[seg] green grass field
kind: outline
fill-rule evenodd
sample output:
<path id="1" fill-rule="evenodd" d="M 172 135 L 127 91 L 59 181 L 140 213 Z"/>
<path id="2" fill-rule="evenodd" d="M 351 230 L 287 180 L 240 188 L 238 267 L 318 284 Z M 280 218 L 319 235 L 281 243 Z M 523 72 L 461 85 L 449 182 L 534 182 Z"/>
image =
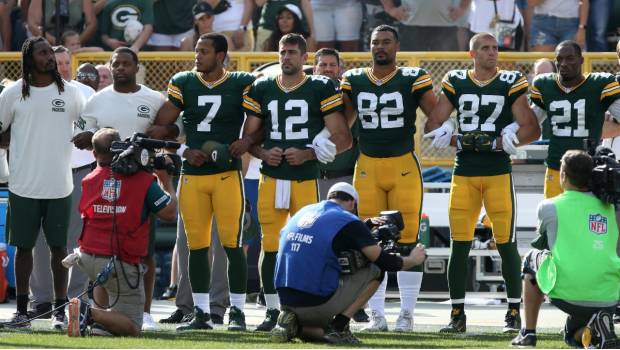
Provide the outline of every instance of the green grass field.
<path id="1" fill-rule="evenodd" d="M 27 331 L 16 331 L 2 330 L 0 337 L 0 348 L 157 348 L 161 349 L 186 348 L 320 348 L 335 347 L 331 345 L 297 342 L 281 344 L 269 342 L 267 335 L 250 332 L 232 333 L 225 330 L 216 330 L 205 332 L 177 333 L 169 327 L 155 332 L 145 332 L 140 338 L 119 338 L 97 337 L 70 338 L 65 334 L 45 330 Z M 513 335 L 498 334 L 499 328 L 492 328 L 474 327 L 465 335 L 452 335 L 440 334 L 435 331 L 422 330 L 407 334 L 397 333 L 382 333 L 378 334 L 364 333 L 356 333 L 363 343 L 359 348 L 510 348 L 510 341 Z M 567 348 L 557 333 L 543 333 L 538 336 L 538 348 Z"/>

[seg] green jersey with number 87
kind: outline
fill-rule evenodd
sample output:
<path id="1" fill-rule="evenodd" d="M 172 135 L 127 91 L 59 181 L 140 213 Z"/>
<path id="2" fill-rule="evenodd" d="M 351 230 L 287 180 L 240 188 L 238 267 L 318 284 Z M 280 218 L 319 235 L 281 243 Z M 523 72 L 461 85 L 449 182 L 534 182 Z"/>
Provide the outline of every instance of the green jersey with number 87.
<path id="1" fill-rule="evenodd" d="M 264 148 L 268 150 L 275 147 L 280 147 L 283 151 L 290 148 L 306 149 L 316 135 L 322 130 L 325 125 L 323 117 L 342 110 L 342 97 L 334 84 L 329 78 L 319 75 L 307 75 L 300 83 L 291 88 L 286 88 L 280 85 L 277 77 L 263 77 L 256 80 L 244 97 L 243 107 L 248 115 L 253 115 L 262 119 L 265 132 Z M 275 179 L 296 180 L 304 180 L 317 179 L 319 175 L 318 163 L 315 159 L 296 166 L 290 165 L 283 156 L 281 163 L 275 167 L 263 162 L 260 172 Z"/>
<path id="2" fill-rule="evenodd" d="M 186 138 L 186 145 L 192 149 L 200 149 L 205 141 L 215 141 L 228 145 L 237 140 L 244 120 L 244 112 L 242 108 L 242 97 L 244 92 L 255 79 L 253 75 L 243 72 L 227 72 L 216 82 L 206 82 L 197 71 L 185 71 L 174 75 L 168 85 L 168 98 L 171 103 L 183 110 L 182 120 Z M 187 161 L 183 162 L 183 174 L 194 175 L 202 175 L 218 173 L 235 169 L 239 170 L 241 165 L 239 159 L 234 157 L 229 169 L 221 169 L 211 162 L 206 162 L 200 167 L 191 166 Z"/>
<path id="3" fill-rule="evenodd" d="M 620 97 L 620 86 L 613 75 L 606 73 L 591 73 L 587 75 L 582 83 L 572 88 L 562 86 L 556 73 L 541 74 L 534 79 L 530 97 L 533 103 L 546 111 L 552 129 L 550 139 L 546 164 L 550 169 L 560 170 L 560 159 L 568 149 L 584 149 L 583 139 L 600 139 L 606 111 L 613 102 Z"/>
<path id="4" fill-rule="evenodd" d="M 386 77 L 378 79 L 372 75 L 369 68 L 359 68 L 346 71 L 341 82 L 341 90 L 348 95 L 356 109 L 360 121 L 359 138 L 360 151 L 367 156 L 381 158 L 399 156 L 414 150 L 414 141 L 416 114 L 420 99 L 425 92 L 432 89 L 432 80 L 425 70 L 417 67 L 399 67 Z"/>
<path id="5" fill-rule="evenodd" d="M 527 80 L 519 71 L 512 71 L 498 70 L 493 78 L 485 82 L 477 81 L 473 76 L 473 71 L 463 70 L 452 70 L 446 74 L 442 82 L 442 91 L 457 111 L 458 130 L 459 134 L 475 131 L 483 132 L 493 139 L 501 135 L 502 129 L 513 122 L 512 105 L 518 97 L 527 92 L 528 86 Z M 480 152 L 471 150 L 462 150 L 457 152 L 454 170 L 454 175 L 467 176 L 490 176 L 511 173 L 511 162 L 508 154 L 503 151 Z"/>

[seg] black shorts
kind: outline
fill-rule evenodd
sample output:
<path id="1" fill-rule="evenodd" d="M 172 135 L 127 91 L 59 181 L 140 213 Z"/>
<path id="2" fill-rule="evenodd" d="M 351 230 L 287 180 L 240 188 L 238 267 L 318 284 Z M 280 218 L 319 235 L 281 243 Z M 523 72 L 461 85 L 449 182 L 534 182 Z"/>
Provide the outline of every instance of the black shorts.
<path id="1" fill-rule="evenodd" d="M 604 310 L 612 314 L 614 313 L 616 306 L 608 307 L 589 307 L 572 304 L 560 299 L 550 299 L 550 303 L 562 311 L 568 314 L 565 325 L 564 340 L 568 345 L 576 347 L 583 347 L 580 342 L 575 341 L 574 336 L 576 331 L 586 326 L 594 314 L 602 310 Z"/>
<path id="2" fill-rule="evenodd" d="M 536 280 L 536 274 L 540 266 L 546 255 L 548 255 L 550 251 L 545 250 L 531 249 L 523 259 L 522 266 L 522 278 L 527 274 L 531 275 L 532 279 L 531 280 L 532 284 L 537 285 Z"/>

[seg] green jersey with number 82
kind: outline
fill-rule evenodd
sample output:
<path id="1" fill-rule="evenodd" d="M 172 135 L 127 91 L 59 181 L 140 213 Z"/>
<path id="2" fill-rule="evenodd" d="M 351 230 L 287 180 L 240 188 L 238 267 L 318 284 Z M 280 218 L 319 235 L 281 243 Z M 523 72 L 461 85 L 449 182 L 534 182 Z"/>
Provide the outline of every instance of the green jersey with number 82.
<path id="1" fill-rule="evenodd" d="M 276 147 L 285 150 L 292 147 L 300 149 L 306 149 L 313 139 L 324 127 L 324 117 L 332 113 L 342 110 L 342 97 L 334 84 L 329 78 L 319 75 L 307 75 L 300 83 L 291 88 L 286 88 L 280 85 L 277 77 L 263 77 L 256 80 L 244 97 L 243 106 L 248 114 L 262 119 L 265 132 L 265 139 L 262 146 L 267 150 Z M 290 165 L 283 156 L 281 163 L 275 167 L 263 162 L 260 172 L 275 179 L 296 180 L 304 180 L 317 179 L 319 175 L 318 163 L 315 159 L 296 166 Z"/>
<path id="2" fill-rule="evenodd" d="M 493 139 L 500 136 L 502 129 L 513 122 L 512 105 L 518 97 L 527 92 L 528 86 L 527 80 L 519 71 L 512 71 L 498 70 L 496 74 L 492 79 L 482 83 L 474 79 L 472 71 L 464 70 L 452 70 L 446 74 L 442 82 L 442 91 L 457 111 L 458 130 L 459 134 L 475 131 L 480 131 L 486 133 Z M 467 176 L 490 176 L 511 173 L 511 162 L 508 154 L 502 151 L 480 152 L 467 150 L 457 152 L 454 170 L 454 175 Z"/>
<path id="3" fill-rule="evenodd" d="M 359 68 L 346 71 L 341 82 L 341 90 L 348 95 L 356 109 L 360 122 L 359 139 L 360 151 L 367 156 L 381 158 L 399 156 L 414 150 L 414 141 L 416 114 L 421 96 L 427 91 L 432 90 L 432 80 L 425 70 L 417 67 L 399 67 L 386 77 L 378 79 L 372 75 L 369 68 Z"/>
<path id="4" fill-rule="evenodd" d="M 584 149 L 583 140 L 588 138 L 599 140 L 601 136 L 605 112 L 613 102 L 620 97 L 620 87 L 613 75 L 606 73 L 591 73 L 587 75 L 582 83 L 572 89 L 562 86 L 556 73 L 550 73 L 537 76 L 533 81 L 530 98 L 532 102 L 546 111 L 551 124 L 551 133 L 546 164 L 551 169 L 560 170 L 560 159 L 568 149 Z"/>
<path id="5" fill-rule="evenodd" d="M 223 144 L 229 145 L 239 138 L 241 128 L 244 121 L 244 112 L 242 108 L 242 97 L 244 92 L 255 79 L 253 75 L 243 72 L 227 72 L 216 82 L 206 82 L 197 71 L 185 71 L 174 75 L 168 85 L 168 98 L 171 103 L 183 110 L 182 120 L 186 138 L 186 145 L 192 149 L 200 149 L 205 141 L 216 141 Z M 201 175 L 218 173 L 229 170 L 240 169 L 240 160 L 234 157 L 230 169 L 221 169 L 216 167 L 214 163 L 208 162 L 199 167 L 194 167 L 184 160 L 182 173 L 192 175 Z"/>

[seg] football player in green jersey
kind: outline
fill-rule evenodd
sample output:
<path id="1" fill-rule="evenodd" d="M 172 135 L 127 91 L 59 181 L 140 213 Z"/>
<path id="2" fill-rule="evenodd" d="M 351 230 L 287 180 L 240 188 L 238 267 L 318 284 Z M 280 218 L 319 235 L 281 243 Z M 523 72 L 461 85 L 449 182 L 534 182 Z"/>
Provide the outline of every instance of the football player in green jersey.
<path id="1" fill-rule="evenodd" d="M 583 61 L 581 48 L 575 41 L 564 41 L 557 45 L 555 52 L 555 63 L 559 72 L 540 75 L 534 79 L 530 97 L 534 105 L 534 109 L 541 122 L 546 118 L 550 118 L 551 126 L 551 134 L 546 162 L 547 167 L 544 192 L 545 198 L 551 198 L 561 193 L 559 173 L 561 156 L 569 149 L 583 149 L 585 139 L 600 140 L 602 134 L 606 111 L 609 110 L 613 117 L 620 120 L 620 86 L 612 74 L 604 73 L 591 73 L 584 75 L 581 68 Z"/>
<path id="2" fill-rule="evenodd" d="M 243 105 L 247 114 L 242 141 L 252 143 L 250 151 L 254 156 L 262 160 L 261 177 L 259 183 L 258 214 L 262 232 L 261 282 L 265 293 L 267 312 L 264 322 L 258 326 L 257 331 L 269 331 L 275 327 L 278 315 L 279 301 L 274 284 L 275 263 L 279 244 L 279 231 L 286 223 L 288 217 L 306 205 L 318 202 L 318 190 L 317 181 L 319 170 L 316 159 L 319 151 L 307 146 L 314 143 L 314 139 L 325 127 L 331 135 L 330 139 L 339 153 L 351 147 L 351 135 L 341 111 L 342 107 L 342 96 L 328 77 L 314 75 L 306 76 L 302 68 L 307 59 L 306 40 L 298 34 L 287 34 L 279 41 L 279 58 L 282 74 L 275 77 L 263 77 L 256 80 L 244 97 Z M 251 136 L 263 127 L 265 140 L 261 143 Z"/>
<path id="3" fill-rule="evenodd" d="M 540 130 L 534 114 L 528 104 L 526 96 L 528 85 L 527 79 L 518 71 L 497 70 L 498 47 L 496 38 L 490 33 L 478 33 L 471 39 L 469 52 L 474 62 L 474 70 L 451 70 L 442 81 L 442 91 L 437 106 L 428 118 L 427 129 L 435 130 L 425 136 L 434 138 L 432 146 L 445 148 L 452 139 L 457 148 L 457 153 L 452 181 L 449 208 L 449 216 L 452 242 L 448 271 L 448 279 L 452 308 L 450 324 L 440 332 L 466 332 L 466 321 L 464 307 L 468 257 L 476 222 L 483 204 L 492 223 L 493 233 L 502 261 L 502 274 L 506 284 L 509 310 L 506 314 L 504 332 L 519 331 L 521 322 L 519 311 L 521 298 L 520 257 L 517 249 L 515 233 L 515 201 L 509 153 L 514 153 L 516 146 L 532 142 L 540 136 Z M 458 135 L 453 138 L 454 127 L 449 117 L 457 109 Z"/>
<path id="4" fill-rule="evenodd" d="M 396 57 L 400 44 L 396 29 L 384 24 L 374 29 L 371 35 L 372 67 L 349 70 L 343 76 L 341 84 L 347 117 L 351 125 L 358 119 L 360 124 L 359 133 L 360 154 L 356 164 L 353 183 L 360 196 L 358 205 L 359 215 L 363 218 L 370 218 L 385 210 L 400 210 L 403 216 L 404 226 L 399 244 L 405 251 L 416 246 L 422 205 L 423 187 L 420 165 L 414 152 L 414 142 L 416 111 L 419 106 L 428 116 L 438 100 L 432 90 L 432 80 L 425 70 L 417 67 L 397 67 Z M 394 331 L 412 331 L 414 309 L 422 280 L 421 265 L 410 271 L 397 272 L 401 301 L 401 311 Z M 378 290 L 368 302 L 372 312 L 371 324 L 364 331 L 388 331 L 384 312 L 385 292 L 387 281 L 386 277 Z"/>
<path id="5" fill-rule="evenodd" d="M 229 330 L 246 330 L 244 313 L 247 273 L 246 257 L 241 246 L 245 199 L 241 171 L 240 153 L 235 150 L 240 143 L 238 139 L 244 119 L 244 112 L 241 105 L 243 94 L 254 80 L 254 76 L 243 72 L 228 72 L 223 68 L 228 48 L 226 39 L 222 34 L 210 33 L 200 36 L 195 49 L 195 59 L 196 69 L 175 74 L 168 85 L 168 100 L 157 113 L 155 125 L 171 126 L 182 112 L 183 129 L 186 135 L 186 148 L 180 152 L 184 158 L 179 192 L 180 214 L 184 223 L 189 249 L 189 275 L 194 305 L 194 319 L 188 324 L 177 327 L 179 331 L 212 328 L 209 313 L 210 268 L 208 250 L 211 243 L 211 222 L 214 217 L 217 221 L 219 239 L 229 259 L 228 273 L 230 294 Z M 214 154 L 203 151 L 207 142 L 219 145 L 214 152 L 225 153 L 227 146 L 234 157 L 230 162 L 215 161 Z"/>

